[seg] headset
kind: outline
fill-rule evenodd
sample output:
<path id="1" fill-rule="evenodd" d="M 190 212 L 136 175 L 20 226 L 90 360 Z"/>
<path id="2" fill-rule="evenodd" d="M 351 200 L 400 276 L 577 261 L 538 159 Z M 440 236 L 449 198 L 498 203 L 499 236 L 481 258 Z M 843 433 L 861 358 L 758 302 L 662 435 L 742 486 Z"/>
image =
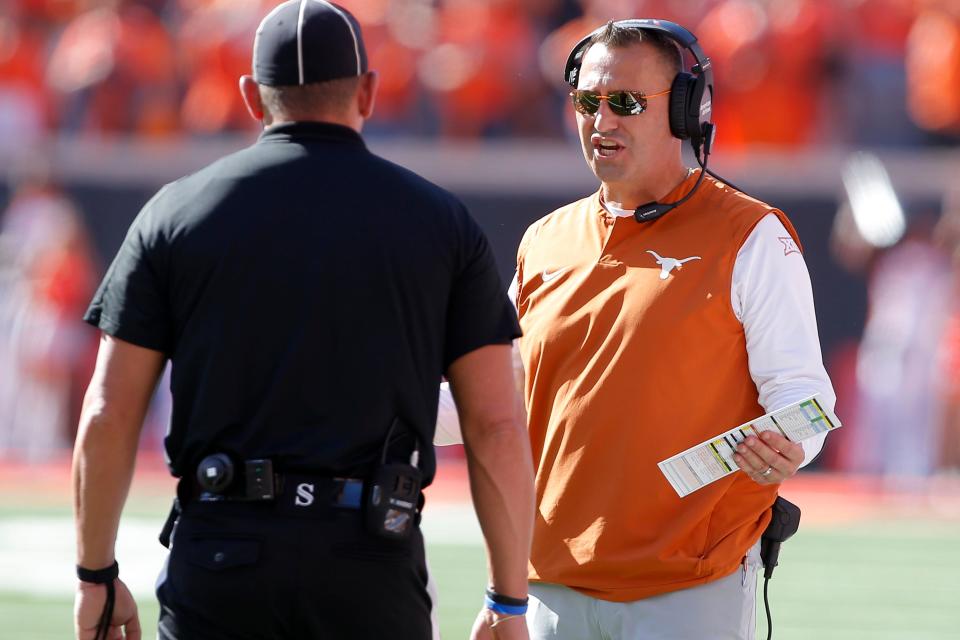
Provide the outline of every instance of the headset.
<path id="1" fill-rule="evenodd" d="M 659 33 L 665 35 L 691 54 L 695 62 L 690 71 L 679 71 L 672 81 L 669 98 L 669 124 L 672 135 L 681 140 L 689 140 L 698 163 L 702 170 L 694 187 L 686 196 L 673 203 L 650 202 L 637 207 L 634 215 L 637 222 L 649 222 L 659 218 L 691 197 L 696 192 L 706 172 L 732 186 L 736 187 L 707 169 L 707 161 L 716 132 L 716 127 L 711 120 L 713 95 L 714 91 L 712 65 L 696 38 L 689 30 L 673 22 L 655 19 L 629 19 L 614 22 L 618 27 L 629 28 Z M 579 41 L 569 54 L 565 65 L 564 80 L 576 89 L 584 53 L 588 48 L 591 40 L 607 27 L 603 26 L 592 32 Z"/>

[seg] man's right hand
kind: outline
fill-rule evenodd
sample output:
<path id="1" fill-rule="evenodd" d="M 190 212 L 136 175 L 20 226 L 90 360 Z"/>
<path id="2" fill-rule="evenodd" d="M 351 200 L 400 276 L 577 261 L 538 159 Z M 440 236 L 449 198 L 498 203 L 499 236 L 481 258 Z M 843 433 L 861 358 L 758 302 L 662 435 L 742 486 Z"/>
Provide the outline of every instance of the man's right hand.
<path id="1" fill-rule="evenodd" d="M 79 582 L 75 599 L 75 640 L 95 640 L 97 627 L 104 609 L 107 591 L 106 585 Z M 137 606 L 128 588 L 119 578 L 114 581 L 116 595 L 114 609 L 110 628 L 107 636 L 108 640 L 141 640 L 141 630 Z"/>
<path id="2" fill-rule="evenodd" d="M 525 618 L 521 615 L 515 616 L 502 616 L 484 607 L 478 615 L 471 633 L 470 640 L 528 640 L 529 636 Z"/>

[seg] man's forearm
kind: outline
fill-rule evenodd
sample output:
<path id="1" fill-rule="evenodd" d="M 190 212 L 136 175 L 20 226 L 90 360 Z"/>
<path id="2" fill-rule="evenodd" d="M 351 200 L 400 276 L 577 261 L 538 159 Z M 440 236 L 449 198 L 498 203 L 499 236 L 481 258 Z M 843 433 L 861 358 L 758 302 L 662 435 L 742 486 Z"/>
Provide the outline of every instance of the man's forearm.
<path id="1" fill-rule="evenodd" d="M 439 392 L 438 413 L 434 446 L 444 446 L 464 443 L 458 412 L 449 383 L 441 383 Z M 516 401 L 518 415 L 525 415 L 525 410 L 523 402 L 524 384 L 524 373 L 518 340 L 514 340 L 511 349 L 511 359 L 513 370 L 513 377 L 517 392 Z"/>
<path id="2" fill-rule="evenodd" d="M 93 376 L 85 395 L 73 458 L 73 480 L 77 541 L 78 564 L 88 569 L 98 569 L 110 565 L 114 559 L 114 545 L 121 512 L 130 485 L 141 428 L 152 393 L 165 361 L 162 353 L 134 345 L 103 334 Z"/>
<path id="3" fill-rule="evenodd" d="M 484 427 L 465 429 L 467 461 L 474 504 L 487 546 L 490 576 L 493 588 L 502 594 L 514 597 L 524 597 L 527 592 L 527 571 L 534 512 L 533 473 L 528 435 L 521 422 L 508 420 Z"/>
<path id="4" fill-rule="evenodd" d="M 139 428 L 121 424 L 119 419 L 85 408 L 73 454 L 73 479 L 74 501 L 77 535 L 77 563 L 89 569 L 100 569 L 114 562 L 114 546 L 121 513 L 129 489 L 134 467 Z"/>

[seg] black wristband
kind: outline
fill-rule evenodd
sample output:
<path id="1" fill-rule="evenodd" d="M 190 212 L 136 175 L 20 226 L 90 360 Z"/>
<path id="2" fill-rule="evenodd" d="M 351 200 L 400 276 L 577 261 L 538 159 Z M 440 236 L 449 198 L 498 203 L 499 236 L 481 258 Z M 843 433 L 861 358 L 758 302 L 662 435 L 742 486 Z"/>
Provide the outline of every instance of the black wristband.
<path id="1" fill-rule="evenodd" d="M 498 604 L 516 607 L 525 607 L 528 603 L 528 598 L 516 598 L 500 594 L 490 588 L 486 588 L 485 594 L 490 600 Z"/>
<path id="2" fill-rule="evenodd" d="M 77 565 L 76 569 L 78 579 L 84 582 L 96 584 L 105 584 L 110 583 L 118 577 L 119 573 L 119 566 L 116 560 L 111 565 L 105 568 L 97 570 L 91 570 Z"/>

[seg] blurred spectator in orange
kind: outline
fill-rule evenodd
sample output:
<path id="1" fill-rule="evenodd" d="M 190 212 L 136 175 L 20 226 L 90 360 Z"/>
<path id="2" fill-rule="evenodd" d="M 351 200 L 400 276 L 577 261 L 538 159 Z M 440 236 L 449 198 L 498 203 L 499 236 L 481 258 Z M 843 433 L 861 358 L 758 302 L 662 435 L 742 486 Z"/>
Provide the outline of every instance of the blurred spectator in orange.
<path id="1" fill-rule="evenodd" d="M 32 147 L 51 123 L 51 106 L 44 81 L 43 56 L 46 35 L 43 24 L 30 14 L 20 12 L 16 4 L 5 4 L 0 7 L 0 148 L 15 149 Z"/>
<path id="2" fill-rule="evenodd" d="M 240 98 L 238 82 L 241 75 L 250 73 L 252 56 L 251 43 L 262 13 L 261 5 L 272 8 L 278 2 L 207 0 L 182 0 L 185 15 L 177 34 L 178 69 L 186 88 L 180 108 L 180 117 L 185 132 L 193 134 L 215 134 L 227 131 L 249 131 L 253 125 Z"/>
<path id="3" fill-rule="evenodd" d="M 794 146 L 819 141 L 898 143 L 922 141 L 921 133 L 908 116 L 903 96 L 908 89 L 910 116 L 921 127 L 942 136 L 960 132 L 960 25 L 960 7 L 955 0 L 492 0 L 340 0 L 359 17 L 368 35 L 371 66 L 381 71 L 381 92 L 370 132 L 477 137 L 484 135 L 553 136 L 564 117 L 572 122 L 559 72 L 571 47 L 580 37 L 611 19 L 656 16 L 686 25 L 699 35 L 716 68 L 717 95 L 715 114 L 722 143 Z M 180 133 L 210 135 L 251 129 L 236 92 L 237 77 L 250 68 L 250 37 L 259 11 L 274 7 L 279 0 L 5 0 L 0 9 L 0 147 L 30 144 L 52 126 L 73 132 L 100 132 L 158 136 Z"/>
<path id="4" fill-rule="evenodd" d="M 11 4 L 19 7 L 23 14 L 48 23 L 51 28 L 62 25 L 78 14 L 86 7 L 91 4 L 91 0 L 10 0 Z"/>
<path id="5" fill-rule="evenodd" d="M 380 80 L 376 105 L 372 119 L 367 124 L 365 130 L 374 135 L 398 133 L 409 135 L 435 132 L 435 114 L 430 113 L 431 106 L 424 97 L 424 92 L 416 74 L 418 61 L 423 52 L 437 44 L 438 12 L 432 0 L 410 0 L 403 2 L 392 0 L 343 0 L 342 5 L 353 13 L 362 26 L 371 68 L 378 71 Z"/>
<path id="6" fill-rule="evenodd" d="M 914 0 L 845 0 L 850 8 L 850 17 L 845 30 L 845 54 L 847 71 L 843 85 L 845 90 L 839 97 L 839 104 L 845 105 L 847 112 L 843 121 L 849 135 L 844 142 L 863 145 L 903 145 L 920 143 L 922 135 L 908 115 L 906 105 L 906 73 L 904 60 L 907 38 L 915 17 Z"/>
<path id="7" fill-rule="evenodd" d="M 169 135 L 178 129 L 178 99 L 174 58 L 174 44 L 163 21 L 146 5 L 129 0 L 112 0 L 76 17 L 67 25 L 57 42 L 50 59 L 47 71 L 48 83 L 62 95 L 62 126 L 65 130 L 103 132 L 130 132 L 148 136 Z"/>
<path id="8" fill-rule="evenodd" d="M 95 334 L 79 321 L 82 311 L 94 288 L 96 274 L 88 239 L 77 209 L 40 170 L 26 175 L 17 187 L 13 199 L 0 221 L 0 244 L 5 262 L 5 285 L 0 290 L 0 352 L 3 356 L 3 375 L 0 379 L 0 456 L 14 456 L 31 461 L 47 458 L 68 446 L 77 414 L 79 391 L 92 363 L 88 360 Z"/>
<path id="9" fill-rule="evenodd" d="M 940 463 L 943 469 L 960 473 L 960 187 L 954 186 L 946 195 L 940 220 L 935 231 L 937 242 L 951 258 L 953 274 L 952 289 L 949 301 L 949 316 L 942 346 L 942 384 L 944 408 Z"/>
<path id="10" fill-rule="evenodd" d="M 420 59 L 419 81 L 436 95 L 440 117 L 442 135 L 464 137 L 513 133 L 509 125 L 511 117 L 523 110 L 527 112 L 540 110 L 548 99 L 540 74 L 536 72 L 536 45 L 534 32 L 520 0 L 490 0 L 483 2 L 468 0 L 442 0 L 440 7 L 438 43 Z"/>
<path id="11" fill-rule="evenodd" d="M 717 87 L 713 113 L 722 145 L 756 145 L 797 146 L 811 141 L 820 119 L 824 86 L 829 81 L 832 27 L 836 19 L 836 4 L 809 0 L 722 0 L 706 13 L 694 29 L 706 51 L 713 61 Z"/>
<path id="12" fill-rule="evenodd" d="M 960 474 L 960 310 L 957 298 L 960 297 L 960 292 L 954 291 L 952 312 L 948 320 L 943 342 L 944 364 L 944 394 L 943 429 L 940 447 L 940 467 L 944 470 Z"/>
<path id="13" fill-rule="evenodd" d="M 910 31 L 906 50 L 907 102 L 910 115 L 919 126 L 928 131 L 944 134 L 960 134 L 960 4 L 954 0 L 926 0 L 921 3 L 921 9 Z"/>

